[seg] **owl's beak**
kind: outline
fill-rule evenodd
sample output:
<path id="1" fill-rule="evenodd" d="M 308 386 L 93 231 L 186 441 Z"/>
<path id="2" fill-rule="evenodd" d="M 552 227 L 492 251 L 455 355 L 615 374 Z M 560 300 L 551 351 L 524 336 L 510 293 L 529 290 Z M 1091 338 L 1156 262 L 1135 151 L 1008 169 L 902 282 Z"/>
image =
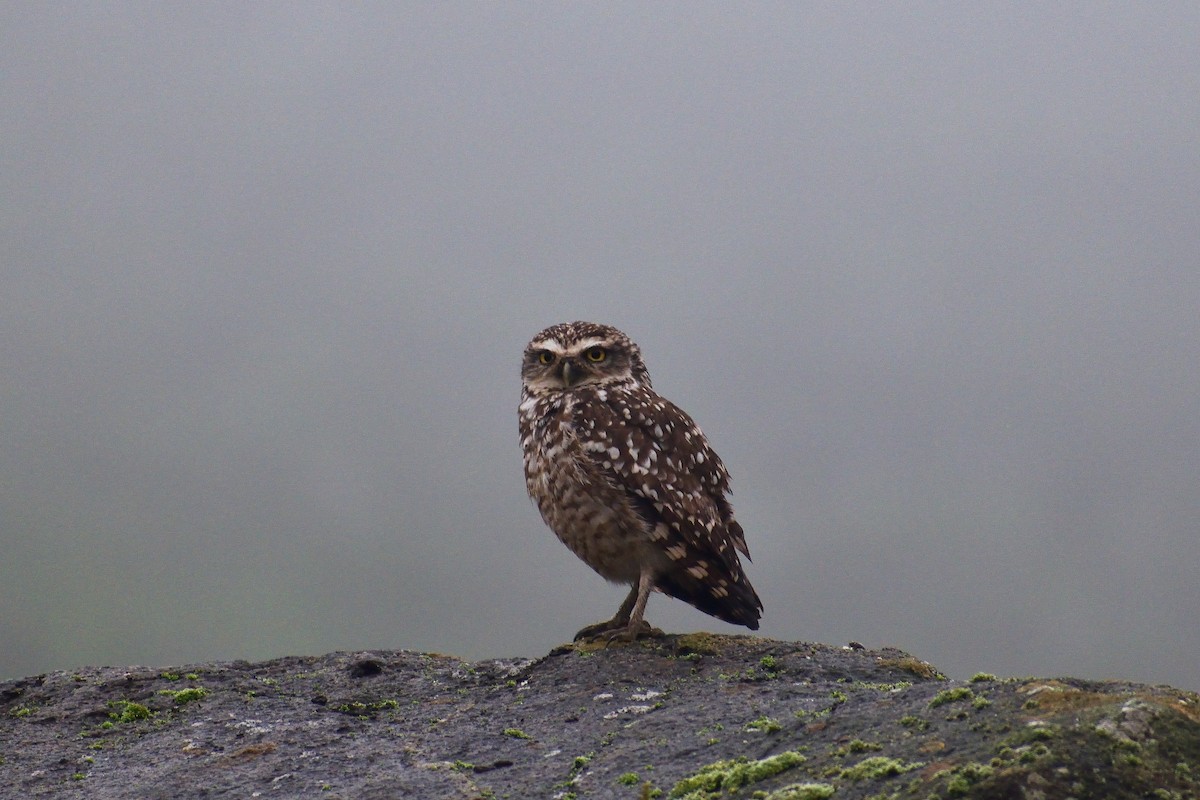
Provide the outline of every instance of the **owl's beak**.
<path id="1" fill-rule="evenodd" d="M 564 388 L 569 388 L 572 384 L 573 379 L 578 377 L 578 372 L 573 367 L 572 362 L 568 359 L 564 359 L 561 366 L 560 375 Z"/>

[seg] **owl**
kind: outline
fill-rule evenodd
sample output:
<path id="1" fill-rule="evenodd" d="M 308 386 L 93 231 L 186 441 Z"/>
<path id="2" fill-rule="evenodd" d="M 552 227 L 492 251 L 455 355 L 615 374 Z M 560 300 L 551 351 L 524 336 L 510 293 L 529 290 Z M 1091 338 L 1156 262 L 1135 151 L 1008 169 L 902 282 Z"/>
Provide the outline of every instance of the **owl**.
<path id="1" fill-rule="evenodd" d="M 584 627 L 575 640 L 599 638 L 633 641 L 651 630 L 643 618 L 648 598 L 654 589 L 684 601 L 707 614 L 757 630 L 763 605 L 744 573 L 738 551 L 750 558 L 744 536 L 728 499 L 730 475 L 696 424 L 686 413 L 654 391 L 638 345 L 615 327 L 580 321 L 555 325 L 536 334 L 523 353 L 519 423 L 528 491 L 548 526 L 571 551 L 606 580 L 632 587 L 613 619 Z"/>

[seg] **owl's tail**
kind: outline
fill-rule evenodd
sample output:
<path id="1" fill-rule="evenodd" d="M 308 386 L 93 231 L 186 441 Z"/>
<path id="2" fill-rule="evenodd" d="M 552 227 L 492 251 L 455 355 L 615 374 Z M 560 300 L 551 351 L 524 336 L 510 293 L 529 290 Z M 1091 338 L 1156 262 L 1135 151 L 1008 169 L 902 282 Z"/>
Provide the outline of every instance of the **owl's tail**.
<path id="1" fill-rule="evenodd" d="M 673 570 L 658 576 L 654 585 L 665 594 L 688 603 L 703 612 L 727 622 L 744 626 L 752 630 L 758 630 L 763 604 L 743 572 L 727 573 L 719 578 L 709 576 L 703 579 L 697 578 L 685 570 Z"/>

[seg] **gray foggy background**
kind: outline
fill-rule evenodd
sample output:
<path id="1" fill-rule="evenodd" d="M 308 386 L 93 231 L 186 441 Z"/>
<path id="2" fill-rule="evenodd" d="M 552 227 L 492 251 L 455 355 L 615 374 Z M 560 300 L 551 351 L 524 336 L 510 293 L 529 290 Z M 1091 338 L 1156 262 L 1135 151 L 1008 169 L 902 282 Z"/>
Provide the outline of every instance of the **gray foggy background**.
<path id="1" fill-rule="evenodd" d="M 1200 8 L 1194 4 L 215 4 L 6 3 L 0 11 L 3 209 L 0 213 L 0 677 L 99 663 L 160 665 L 361 648 L 420 648 L 472 658 L 540 654 L 615 610 L 625 591 L 605 584 L 554 539 L 525 495 L 516 428 L 519 353 L 542 326 L 580 318 L 615 323 L 642 344 L 657 388 L 697 418 L 731 469 L 768 637 L 901 646 L 957 677 L 977 671 L 1132 679 L 1200 689 L 1197 559 L 1200 554 Z M 658 595 L 648 618 L 668 630 L 740 631 Z"/>

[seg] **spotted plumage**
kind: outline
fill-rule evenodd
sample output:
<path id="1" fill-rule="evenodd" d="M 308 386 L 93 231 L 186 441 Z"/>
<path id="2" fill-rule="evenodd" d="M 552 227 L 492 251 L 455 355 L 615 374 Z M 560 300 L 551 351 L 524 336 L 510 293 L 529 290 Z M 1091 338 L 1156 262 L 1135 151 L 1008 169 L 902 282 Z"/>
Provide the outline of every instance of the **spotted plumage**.
<path id="1" fill-rule="evenodd" d="M 553 326 L 537 334 L 524 351 L 519 419 L 527 487 L 548 526 L 575 554 L 607 580 L 632 586 L 615 618 L 583 629 L 576 638 L 600 635 L 633 639 L 648 629 L 642 618 L 650 591 L 660 590 L 720 619 L 757 629 L 762 604 L 743 571 L 737 552 L 749 556 L 743 533 L 729 503 L 729 473 L 691 417 L 654 391 L 638 346 L 621 331 L 606 325 L 574 321 Z"/>

